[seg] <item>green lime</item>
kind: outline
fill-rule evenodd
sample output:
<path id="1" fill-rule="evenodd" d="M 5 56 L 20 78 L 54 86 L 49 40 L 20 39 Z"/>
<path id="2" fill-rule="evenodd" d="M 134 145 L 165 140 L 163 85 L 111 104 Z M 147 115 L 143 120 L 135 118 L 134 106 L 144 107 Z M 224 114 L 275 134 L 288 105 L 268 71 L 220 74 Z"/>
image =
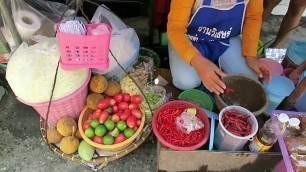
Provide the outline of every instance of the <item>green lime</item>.
<path id="1" fill-rule="evenodd" d="M 100 136 L 104 136 L 105 135 L 107 131 L 104 125 L 98 125 L 95 129 L 95 135 Z"/>
<path id="2" fill-rule="evenodd" d="M 120 131 L 124 131 L 127 127 L 126 122 L 124 121 L 118 121 L 117 126 L 117 127 Z"/>
<path id="3" fill-rule="evenodd" d="M 103 143 L 106 145 L 112 145 L 114 142 L 114 137 L 109 134 L 108 134 L 104 136 L 103 139 Z"/>
<path id="4" fill-rule="evenodd" d="M 95 128 L 100 124 L 98 120 L 96 119 L 92 119 L 90 123 L 90 126 L 94 128 Z"/>
<path id="5" fill-rule="evenodd" d="M 85 131 L 85 136 L 89 138 L 93 138 L 95 136 L 95 132 L 94 128 L 90 127 L 88 127 Z"/>
<path id="6" fill-rule="evenodd" d="M 115 127 L 115 123 L 111 120 L 109 119 L 104 122 L 104 126 L 105 126 L 107 130 L 113 130 Z"/>
<path id="7" fill-rule="evenodd" d="M 126 138 L 129 138 L 133 136 L 135 132 L 134 133 L 134 129 L 130 128 L 124 130 L 124 134 Z"/>

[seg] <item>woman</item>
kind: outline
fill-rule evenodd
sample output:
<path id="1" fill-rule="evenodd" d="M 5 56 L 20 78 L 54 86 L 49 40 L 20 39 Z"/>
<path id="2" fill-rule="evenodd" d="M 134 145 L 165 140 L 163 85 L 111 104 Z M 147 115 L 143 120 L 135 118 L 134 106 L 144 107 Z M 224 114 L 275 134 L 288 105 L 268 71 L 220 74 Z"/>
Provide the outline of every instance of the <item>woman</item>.
<path id="1" fill-rule="evenodd" d="M 256 58 L 258 42 L 259 38 L 262 20 L 263 0 L 250 0 L 248 1 L 240 0 L 172 0 L 170 11 L 168 18 L 168 23 L 167 30 L 170 43 L 169 46 L 170 68 L 172 73 L 174 85 L 183 90 L 193 88 L 199 86 L 202 80 L 204 85 L 208 90 L 217 94 L 223 93 L 226 87 L 220 78 L 226 75 L 225 73 L 240 73 L 247 75 L 256 79 L 264 77 L 268 79 L 270 78 L 268 66 Z M 242 44 L 239 35 L 243 33 Z M 218 61 L 220 66 L 224 73 L 217 67 Z"/>
<path id="2" fill-rule="evenodd" d="M 283 44 L 293 31 L 292 29 L 296 27 L 299 23 L 304 12 L 306 7 L 306 0 L 291 0 L 287 11 L 286 14 L 283 19 L 275 41 L 269 46 L 272 48 L 282 48 Z M 279 4 L 282 0 L 264 0 L 264 2 L 263 21 L 266 21 L 270 15 L 275 6 Z"/>

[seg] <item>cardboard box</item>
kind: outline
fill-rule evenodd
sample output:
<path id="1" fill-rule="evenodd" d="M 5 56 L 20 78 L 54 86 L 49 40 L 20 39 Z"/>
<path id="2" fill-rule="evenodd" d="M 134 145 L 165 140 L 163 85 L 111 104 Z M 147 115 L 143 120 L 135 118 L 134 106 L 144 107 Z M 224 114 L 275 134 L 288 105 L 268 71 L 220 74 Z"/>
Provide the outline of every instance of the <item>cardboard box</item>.
<path id="1" fill-rule="evenodd" d="M 282 154 L 279 152 L 255 153 L 249 152 L 234 152 L 212 151 L 205 150 L 189 151 L 175 151 L 162 147 L 160 141 L 157 144 L 157 171 L 202 171 L 242 171 L 253 172 L 271 171 L 274 167 L 282 158 Z"/>

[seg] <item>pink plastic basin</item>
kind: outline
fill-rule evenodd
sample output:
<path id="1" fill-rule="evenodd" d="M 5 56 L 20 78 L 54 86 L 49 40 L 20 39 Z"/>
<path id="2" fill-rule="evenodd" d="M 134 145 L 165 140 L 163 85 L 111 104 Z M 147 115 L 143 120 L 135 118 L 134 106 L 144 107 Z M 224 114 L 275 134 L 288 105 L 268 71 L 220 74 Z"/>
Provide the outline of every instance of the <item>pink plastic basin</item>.
<path id="1" fill-rule="evenodd" d="M 161 142 L 163 146 L 170 148 L 174 150 L 183 151 L 190 151 L 195 150 L 203 146 L 207 141 L 209 137 L 210 131 L 210 123 L 208 118 L 205 112 L 199 107 L 198 106 L 186 101 L 180 100 L 174 100 L 176 101 L 171 101 L 164 104 L 157 109 L 152 119 L 152 125 L 153 131 L 158 140 Z M 204 135 L 203 140 L 201 140 L 198 144 L 188 147 L 182 147 L 176 146 L 167 142 L 160 134 L 156 127 L 157 119 L 158 114 L 162 111 L 169 107 L 171 107 L 175 108 L 177 106 L 181 106 L 188 108 L 196 108 L 198 116 L 200 117 L 204 124 Z"/>
<path id="2" fill-rule="evenodd" d="M 274 60 L 266 58 L 263 58 L 259 59 L 259 60 L 265 63 L 270 67 L 271 71 L 271 75 L 281 75 L 283 72 L 283 66 L 281 64 Z"/>

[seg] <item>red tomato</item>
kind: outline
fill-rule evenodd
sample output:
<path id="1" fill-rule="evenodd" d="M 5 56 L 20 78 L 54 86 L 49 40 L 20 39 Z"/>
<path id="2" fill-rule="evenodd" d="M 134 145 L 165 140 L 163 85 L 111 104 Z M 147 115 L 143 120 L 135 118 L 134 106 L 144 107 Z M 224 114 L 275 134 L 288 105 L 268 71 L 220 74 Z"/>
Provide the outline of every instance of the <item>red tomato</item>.
<path id="1" fill-rule="evenodd" d="M 129 114 L 127 113 L 123 113 L 120 115 L 120 119 L 124 121 L 126 121 L 129 116 Z"/>
<path id="2" fill-rule="evenodd" d="M 137 122 L 137 120 L 135 116 L 132 115 L 128 117 L 126 121 L 127 126 L 131 128 L 134 128 L 136 126 Z"/>
<path id="3" fill-rule="evenodd" d="M 134 130 L 135 133 L 138 129 L 138 126 L 136 126 L 133 128 Z"/>
<path id="4" fill-rule="evenodd" d="M 112 105 L 112 112 L 115 113 L 119 112 L 119 110 L 118 106 L 114 105 L 113 107 Z"/>
<path id="5" fill-rule="evenodd" d="M 99 144 L 103 144 L 103 137 L 98 136 L 94 136 L 93 141 Z"/>
<path id="6" fill-rule="evenodd" d="M 133 95 L 131 98 L 131 102 L 133 103 L 140 104 L 142 101 L 142 97 L 139 95 Z"/>
<path id="7" fill-rule="evenodd" d="M 141 120 L 139 118 L 137 121 L 137 126 L 139 127 L 141 124 Z"/>
<path id="8" fill-rule="evenodd" d="M 135 109 L 131 111 L 131 114 L 137 118 L 139 119 L 142 118 L 142 112 L 140 110 L 136 109 Z"/>
<path id="9" fill-rule="evenodd" d="M 99 107 L 97 108 L 104 110 L 102 109 L 106 109 L 109 105 L 110 107 L 110 99 L 103 99 L 99 101 L 97 106 Z"/>
<path id="10" fill-rule="evenodd" d="M 126 138 L 123 133 L 121 133 L 116 137 L 115 138 L 114 144 L 122 142 L 126 140 Z"/>
<path id="11" fill-rule="evenodd" d="M 100 116 L 99 121 L 102 125 L 108 118 L 109 117 L 109 113 L 107 111 L 103 111 Z"/>
<path id="12" fill-rule="evenodd" d="M 116 103 L 115 99 L 111 98 L 113 99 L 110 99 L 110 106 L 114 106 Z"/>
<path id="13" fill-rule="evenodd" d="M 89 114 L 88 117 L 89 120 L 93 119 L 93 114 Z"/>
<path id="14" fill-rule="evenodd" d="M 117 123 L 120 119 L 119 115 L 118 114 L 114 114 L 111 116 L 111 120 L 115 123 Z"/>
<path id="15" fill-rule="evenodd" d="M 123 93 L 122 96 L 123 94 L 123 101 L 128 102 L 132 101 L 131 100 L 131 96 L 127 93 Z"/>
<path id="16" fill-rule="evenodd" d="M 122 116 L 120 115 L 124 113 L 121 111 L 120 111 L 116 113 L 120 116 L 118 117 Z"/>
<path id="17" fill-rule="evenodd" d="M 114 100 L 115 100 L 117 104 L 123 101 L 123 97 L 122 94 L 118 94 L 114 95 Z"/>
<path id="18" fill-rule="evenodd" d="M 94 111 L 93 115 L 93 119 L 99 119 L 102 112 L 103 111 L 99 109 L 95 111 Z"/>
<path id="19" fill-rule="evenodd" d="M 89 126 L 90 128 L 90 121 L 92 120 L 88 120 L 84 122 L 82 126 L 83 131 L 85 132 L 85 131 Z"/>
<path id="20" fill-rule="evenodd" d="M 126 109 L 122 112 L 128 114 L 129 117 L 131 114 L 131 110 L 127 109 Z"/>
<path id="21" fill-rule="evenodd" d="M 131 110 L 135 109 L 139 109 L 139 108 L 138 104 L 134 103 L 131 103 L 129 106 L 130 111 Z"/>
<path id="22" fill-rule="evenodd" d="M 118 105 L 119 110 L 124 110 L 128 109 L 128 105 L 129 106 L 127 102 L 120 102 Z"/>

